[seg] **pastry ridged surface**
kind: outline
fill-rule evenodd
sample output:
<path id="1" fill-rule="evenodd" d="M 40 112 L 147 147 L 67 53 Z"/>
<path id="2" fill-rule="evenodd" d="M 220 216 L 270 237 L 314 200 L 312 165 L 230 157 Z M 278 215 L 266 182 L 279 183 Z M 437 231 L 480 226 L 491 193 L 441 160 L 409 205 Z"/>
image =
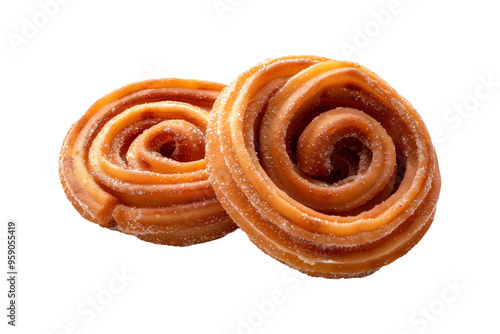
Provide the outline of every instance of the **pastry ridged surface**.
<path id="1" fill-rule="evenodd" d="M 207 162 L 213 185 L 219 200 L 231 217 L 259 248 L 279 261 L 312 276 L 341 278 L 366 276 L 403 255 L 415 245 L 427 231 L 434 216 L 441 183 L 436 153 L 422 119 L 412 106 L 382 79 L 362 65 L 311 56 L 298 56 L 272 59 L 259 64 L 242 74 L 222 92 L 213 109 L 207 134 Z"/>
<path id="2" fill-rule="evenodd" d="M 224 86 L 220 84 L 195 80 L 164 79 L 139 82 L 128 85 L 105 96 L 96 102 L 79 121 L 72 126 L 65 139 L 60 158 L 59 171 L 62 184 L 68 199 L 83 217 L 104 227 L 118 230 L 150 242 L 183 246 L 208 241 L 222 237 L 236 228 L 217 200 L 208 178 L 205 158 L 205 138 L 209 114 L 216 99 Z"/>

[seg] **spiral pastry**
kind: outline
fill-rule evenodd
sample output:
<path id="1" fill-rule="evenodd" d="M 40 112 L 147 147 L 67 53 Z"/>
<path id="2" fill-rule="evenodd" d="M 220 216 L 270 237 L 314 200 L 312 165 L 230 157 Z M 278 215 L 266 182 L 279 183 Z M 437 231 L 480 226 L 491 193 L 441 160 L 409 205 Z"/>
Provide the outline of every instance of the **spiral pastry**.
<path id="1" fill-rule="evenodd" d="M 182 246 L 204 242 L 219 238 L 234 230 L 236 226 L 221 207 L 209 182 L 205 159 L 205 137 L 209 112 L 223 87 L 221 84 L 191 80 L 166 79 L 146 81 L 131 84 L 109 94 L 97 101 L 69 131 L 63 145 L 59 167 L 61 181 L 67 197 L 83 217 L 104 227 L 130 234 L 149 242 Z"/>
<path id="2" fill-rule="evenodd" d="M 440 188 L 440 177 L 436 154 L 422 119 L 411 105 L 383 80 L 366 68 L 357 64 L 310 56 L 297 56 L 268 60 L 252 68 L 223 90 L 213 109 L 207 135 L 207 163 L 217 197 L 230 216 L 259 248 L 279 261 L 312 276 L 343 278 L 366 276 L 402 256 L 418 242 L 428 229 L 433 219 Z"/>

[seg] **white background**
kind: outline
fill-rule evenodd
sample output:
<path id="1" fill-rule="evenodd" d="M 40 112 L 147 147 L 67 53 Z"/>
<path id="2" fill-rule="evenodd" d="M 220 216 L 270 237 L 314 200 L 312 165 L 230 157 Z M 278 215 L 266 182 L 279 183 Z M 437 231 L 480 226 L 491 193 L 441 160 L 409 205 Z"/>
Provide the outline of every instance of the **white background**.
<path id="1" fill-rule="evenodd" d="M 35 0 L 1 1 L 0 121 L 1 173 L 0 228 L 1 268 L 5 268 L 5 235 L 7 219 L 18 221 L 19 270 L 18 327 L 6 326 L 7 285 L 3 277 L 0 284 L 1 328 L 13 333 L 385 333 L 499 333 L 498 237 L 500 233 L 498 165 L 500 85 L 499 9 L 492 0 L 459 1 L 401 0 L 395 8 L 389 0 L 333 1 L 202 0 L 196 1 L 123 1 L 71 0 L 50 9 L 50 17 L 43 13 L 45 7 Z M 239 230 L 217 241 L 185 248 L 148 244 L 133 237 L 103 229 L 82 219 L 64 196 L 56 171 L 59 149 L 69 127 L 101 96 L 132 81 L 163 77 L 197 78 L 228 83 L 238 74 L 264 59 L 291 54 L 311 54 L 360 62 L 384 78 L 418 109 L 434 136 L 442 171 L 443 187 L 434 224 L 420 243 L 407 255 L 367 278 L 331 281 L 301 275 L 261 253 Z M 96 312 L 87 303 L 96 297 L 106 304 Z M 113 276 L 124 271 L 127 277 L 124 283 L 115 282 Z M 40 26 L 27 32 L 27 21 Z"/>

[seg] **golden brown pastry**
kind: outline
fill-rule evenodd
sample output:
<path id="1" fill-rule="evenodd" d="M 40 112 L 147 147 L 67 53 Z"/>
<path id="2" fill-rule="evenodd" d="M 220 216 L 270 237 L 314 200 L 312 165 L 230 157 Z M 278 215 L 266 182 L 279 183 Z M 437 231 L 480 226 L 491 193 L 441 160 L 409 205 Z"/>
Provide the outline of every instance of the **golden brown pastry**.
<path id="1" fill-rule="evenodd" d="M 184 246 L 208 241 L 222 237 L 236 228 L 217 200 L 209 181 L 204 157 L 205 147 L 205 136 L 209 112 L 224 85 L 194 80 L 165 79 L 139 82 L 128 85 L 103 97 L 94 104 L 79 121 L 72 126 L 64 142 L 60 158 L 60 178 L 68 199 L 83 217 L 102 226 L 136 236 L 143 240 L 155 243 Z"/>
<path id="2" fill-rule="evenodd" d="M 242 74 L 222 92 L 213 109 L 207 134 L 207 162 L 217 197 L 230 216 L 259 248 L 282 263 L 312 276 L 342 278 L 366 276 L 403 255 L 416 244 L 427 231 L 433 219 L 440 188 L 440 176 L 436 154 L 427 130 L 421 118 L 412 106 L 382 79 L 366 68 L 357 64 L 310 56 L 296 56 L 267 60 Z"/>

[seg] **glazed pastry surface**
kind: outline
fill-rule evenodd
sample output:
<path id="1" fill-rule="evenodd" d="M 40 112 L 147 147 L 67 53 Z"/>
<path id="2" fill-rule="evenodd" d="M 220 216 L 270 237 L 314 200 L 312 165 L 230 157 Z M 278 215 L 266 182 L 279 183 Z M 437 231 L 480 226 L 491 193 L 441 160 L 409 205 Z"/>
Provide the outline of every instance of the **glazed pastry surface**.
<path id="1" fill-rule="evenodd" d="M 83 217 L 104 227 L 130 234 L 149 242 L 182 246 L 209 241 L 223 236 L 237 228 L 225 212 L 216 198 L 208 177 L 205 159 L 205 138 L 209 113 L 224 85 L 194 80 L 164 79 L 132 83 L 99 99 L 69 131 L 63 145 L 59 168 L 62 185 L 69 200 Z"/>
<path id="2" fill-rule="evenodd" d="M 222 92 L 212 111 L 207 134 L 207 161 L 211 179 L 219 201 L 236 223 L 261 250 L 284 264 L 310 275 L 331 278 L 363 277 L 370 274 L 405 254 L 421 239 L 433 221 L 441 184 L 437 157 L 428 132 L 421 118 L 412 105 L 378 76 L 361 65 L 311 56 L 296 56 L 272 59 L 259 64 L 242 74 Z"/>

